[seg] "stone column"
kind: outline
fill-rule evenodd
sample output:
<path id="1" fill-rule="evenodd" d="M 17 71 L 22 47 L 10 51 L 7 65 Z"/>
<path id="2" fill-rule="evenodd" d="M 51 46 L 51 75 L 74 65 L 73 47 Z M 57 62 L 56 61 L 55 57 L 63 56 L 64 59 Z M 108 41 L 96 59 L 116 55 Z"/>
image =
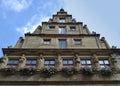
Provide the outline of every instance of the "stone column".
<path id="1" fill-rule="evenodd" d="M 101 70 L 100 69 L 100 67 L 99 60 L 96 54 L 93 54 L 92 61 L 93 59 L 93 69 L 97 71 Z"/>
<path id="2" fill-rule="evenodd" d="M 42 70 L 44 67 L 44 59 L 42 54 L 38 57 L 37 62 L 37 68 L 38 70 Z"/>
<path id="3" fill-rule="evenodd" d="M 80 58 L 77 53 L 74 58 L 75 67 L 77 70 L 78 71 L 82 69 L 82 66 L 80 62 Z"/>
<path id="4" fill-rule="evenodd" d="M 63 65 L 62 62 L 62 58 L 59 53 L 56 60 L 56 65 L 55 66 L 57 71 L 63 70 L 62 69 Z"/>
<path id="5" fill-rule="evenodd" d="M 21 69 L 25 67 L 26 65 L 26 58 L 24 54 L 20 57 L 18 67 L 18 69 Z"/>
<path id="6" fill-rule="evenodd" d="M 119 62 L 120 62 L 120 58 L 117 58 L 117 55 L 116 54 L 111 54 L 111 56 L 110 56 L 110 62 L 111 64 L 110 65 L 113 70 L 119 70 L 120 68 L 119 65 L 120 63 Z M 119 56 L 118 57 L 119 57 Z"/>
<path id="7" fill-rule="evenodd" d="M 6 54 L 5 55 L 2 60 L 2 63 L 0 63 L 0 69 L 5 68 L 6 68 L 6 67 L 8 63 L 8 58 Z"/>

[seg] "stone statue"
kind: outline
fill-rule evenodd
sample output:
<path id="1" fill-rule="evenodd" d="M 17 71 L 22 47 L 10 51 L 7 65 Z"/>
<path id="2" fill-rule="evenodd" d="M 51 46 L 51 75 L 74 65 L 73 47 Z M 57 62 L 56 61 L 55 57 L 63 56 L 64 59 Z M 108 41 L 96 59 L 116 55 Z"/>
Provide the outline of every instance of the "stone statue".
<path id="1" fill-rule="evenodd" d="M 57 71 L 60 71 L 61 70 L 63 65 L 62 64 L 62 58 L 59 53 L 58 56 L 56 60 L 56 67 Z"/>
<path id="2" fill-rule="evenodd" d="M 20 57 L 18 67 L 18 69 L 21 69 L 25 67 L 26 63 L 26 58 L 24 54 Z"/>
<path id="3" fill-rule="evenodd" d="M 94 65 L 93 68 L 93 70 L 98 71 L 100 70 L 100 67 L 99 60 L 96 54 L 93 54 L 93 57 L 92 57 Z"/>
<path id="4" fill-rule="evenodd" d="M 39 70 L 43 69 L 44 67 L 44 59 L 42 53 L 37 60 L 38 61 L 37 68 Z"/>
<path id="5" fill-rule="evenodd" d="M 82 67 L 80 63 L 80 58 L 77 53 L 74 58 L 75 66 L 75 67 L 77 70 L 78 72 Z"/>
<path id="6" fill-rule="evenodd" d="M 8 58 L 6 54 L 5 55 L 2 59 L 2 62 L 0 64 L 0 69 L 5 68 L 6 68 L 6 67 L 8 63 Z"/>

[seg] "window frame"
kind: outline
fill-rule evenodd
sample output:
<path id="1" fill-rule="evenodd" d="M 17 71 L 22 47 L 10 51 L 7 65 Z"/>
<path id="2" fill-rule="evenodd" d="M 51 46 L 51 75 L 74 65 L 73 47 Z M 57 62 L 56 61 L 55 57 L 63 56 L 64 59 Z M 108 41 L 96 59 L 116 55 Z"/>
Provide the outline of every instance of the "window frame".
<path id="1" fill-rule="evenodd" d="M 43 44 L 46 45 L 50 45 L 51 41 L 51 39 L 43 39 Z"/>
<path id="2" fill-rule="evenodd" d="M 99 63 L 101 68 L 104 68 L 106 66 L 110 66 L 110 61 L 107 59 L 99 59 Z M 107 63 L 107 65 L 105 61 L 109 62 Z M 100 61 L 101 61 L 101 62 L 100 63 Z M 102 62 L 104 63 L 101 63 Z"/>
<path id="3" fill-rule="evenodd" d="M 77 45 L 82 45 L 82 40 L 80 39 L 74 39 L 74 44 Z"/>
<path id="4" fill-rule="evenodd" d="M 58 40 L 59 42 L 59 49 L 66 49 L 67 47 L 67 40 L 65 39 L 60 39 Z"/>
<path id="5" fill-rule="evenodd" d="M 11 67 L 17 67 L 19 63 L 19 60 L 17 59 L 9 59 L 8 62 L 7 66 L 8 68 Z M 16 60 L 17 62 L 18 63 L 15 62 Z M 10 61 L 11 61 L 11 62 L 10 63 Z"/>
<path id="6" fill-rule="evenodd" d="M 49 26 L 48 30 L 49 29 L 50 30 L 54 30 L 55 28 L 55 26 Z"/>
<path id="7" fill-rule="evenodd" d="M 59 22 L 61 23 L 65 23 L 66 22 L 66 18 L 59 18 Z"/>
<path id="8" fill-rule="evenodd" d="M 73 59 L 63 59 L 62 63 L 64 67 L 65 66 L 73 66 L 74 64 Z M 72 61 L 72 63 L 69 62 Z"/>
<path id="9" fill-rule="evenodd" d="M 66 34 L 67 32 L 67 30 L 65 26 L 59 26 L 58 30 L 59 34 Z"/>
<path id="10" fill-rule="evenodd" d="M 73 31 L 77 30 L 76 29 L 76 26 L 70 26 L 70 30 Z"/>
<path id="11" fill-rule="evenodd" d="M 91 59 L 81 59 L 81 66 L 84 67 L 90 67 L 91 68 L 92 67 L 92 63 Z M 87 62 L 90 61 L 90 63 Z M 83 62 L 84 60 L 84 64 Z"/>
<path id="12" fill-rule="evenodd" d="M 55 67 L 55 59 L 45 59 L 44 62 L 44 66 L 47 67 Z M 47 65 L 46 63 L 47 61 Z M 54 63 L 51 63 L 52 62 Z"/>
<path id="13" fill-rule="evenodd" d="M 36 66 L 37 64 L 37 59 L 27 59 L 26 62 L 26 66 Z M 36 61 L 34 64 L 33 61 Z M 29 61 L 29 62 L 28 63 L 28 61 Z"/>

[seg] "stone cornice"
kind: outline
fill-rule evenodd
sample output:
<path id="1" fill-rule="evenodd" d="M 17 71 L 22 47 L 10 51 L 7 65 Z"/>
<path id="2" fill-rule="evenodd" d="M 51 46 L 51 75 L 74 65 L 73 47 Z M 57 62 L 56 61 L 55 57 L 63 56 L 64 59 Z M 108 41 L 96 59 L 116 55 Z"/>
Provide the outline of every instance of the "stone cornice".
<path id="1" fill-rule="evenodd" d="M 40 36 L 47 37 L 45 36 L 50 37 L 77 37 L 86 36 L 90 37 L 91 36 L 95 36 L 100 37 L 100 34 L 32 34 L 28 33 L 24 35 L 27 36 Z"/>
<path id="2" fill-rule="evenodd" d="M 64 23 L 58 22 L 42 22 L 42 24 L 57 24 L 70 25 L 74 25 L 83 24 L 83 22 L 68 22 Z"/>
<path id="3" fill-rule="evenodd" d="M 3 49 L 3 54 L 12 55 L 14 55 L 19 56 L 24 54 L 27 55 L 41 55 L 39 54 L 48 55 L 59 55 L 57 54 L 66 55 L 72 55 L 77 54 L 86 56 L 87 55 L 93 55 L 94 54 L 99 55 L 103 55 L 101 56 L 106 55 L 110 55 L 114 53 L 116 54 L 120 54 L 120 49 L 52 49 L 38 48 L 3 48 L 2 51 Z"/>

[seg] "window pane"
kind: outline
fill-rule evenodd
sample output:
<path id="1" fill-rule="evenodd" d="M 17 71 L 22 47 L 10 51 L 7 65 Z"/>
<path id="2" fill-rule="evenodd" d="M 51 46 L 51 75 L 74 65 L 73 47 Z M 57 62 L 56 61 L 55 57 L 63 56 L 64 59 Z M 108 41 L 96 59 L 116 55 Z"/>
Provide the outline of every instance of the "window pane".
<path id="1" fill-rule="evenodd" d="M 13 64 L 13 60 L 9 60 L 8 64 Z"/>
<path id="2" fill-rule="evenodd" d="M 49 64 L 49 61 L 45 61 L 45 64 Z"/>
<path id="3" fill-rule="evenodd" d="M 56 26 L 49 26 L 49 30 L 50 28 L 51 30 L 56 28 L 54 27 Z"/>
<path id="4" fill-rule="evenodd" d="M 33 60 L 32 63 L 33 64 L 35 65 L 37 62 L 36 60 Z"/>
<path id="5" fill-rule="evenodd" d="M 55 64 L 55 61 L 50 61 L 50 64 Z"/>
<path id="6" fill-rule="evenodd" d="M 14 63 L 13 64 L 17 65 L 18 64 L 18 60 L 14 60 Z"/>
<path id="7" fill-rule="evenodd" d="M 79 39 L 75 39 L 74 42 L 75 40 L 75 45 L 80 45 L 81 44 L 81 40 Z"/>
<path id="8" fill-rule="evenodd" d="M 68 64 L 67 61 L 68 60 L 63 60 L 63 64 Z"/>
<path id="9" fill-rule="evenodd" d="M 26 64 L 31 64 L 31 60 L 27 60 Z"/>
<path id="10" fill-rule="evenodd" d="M 70 26 L 70 30 L 76 30 L 76 27 L 74 26 Z"/>
<path id="11" fill-rule="evenodd" d="M 88 64 L 91 64 L 91 61 L 90 60 L 86 60 L 87 65 Z"/>
<path id="12" fill-rule="evenodd" d="M 67 46 L 66 40 L 59 40 L 59 48 L 66 48 Z"/>
<path id="13" fill-rule="evenodd" d="M 85 60 L 81 60 L 81 64 L 86 64 Z"/>
<path id="14" fill-rule="evenodd" d="M 99 64 L 103 64 L 105 63 L 101 60 L 100 59 Z"/>
<path id="15" fill-rule="evenodd" d="M 105 65 L 106 64 L 109 64 L 109 61 L 108 60 L 104 60 Z"/>
<path id="16" fill-rule="evenodd" d="M 65 22 L 65 18 L 61 18 L 60 17 L 59 22 Z"/>
<path id="17" fill-rule="evenodd" d="M 73 64 L 73 60 L 68 60 L 68 64 Z"/>
<path id="18" fill-rule="evenodd" d="M 66 28 L 59 28 L 59 34 L 66 34 Z"/>

